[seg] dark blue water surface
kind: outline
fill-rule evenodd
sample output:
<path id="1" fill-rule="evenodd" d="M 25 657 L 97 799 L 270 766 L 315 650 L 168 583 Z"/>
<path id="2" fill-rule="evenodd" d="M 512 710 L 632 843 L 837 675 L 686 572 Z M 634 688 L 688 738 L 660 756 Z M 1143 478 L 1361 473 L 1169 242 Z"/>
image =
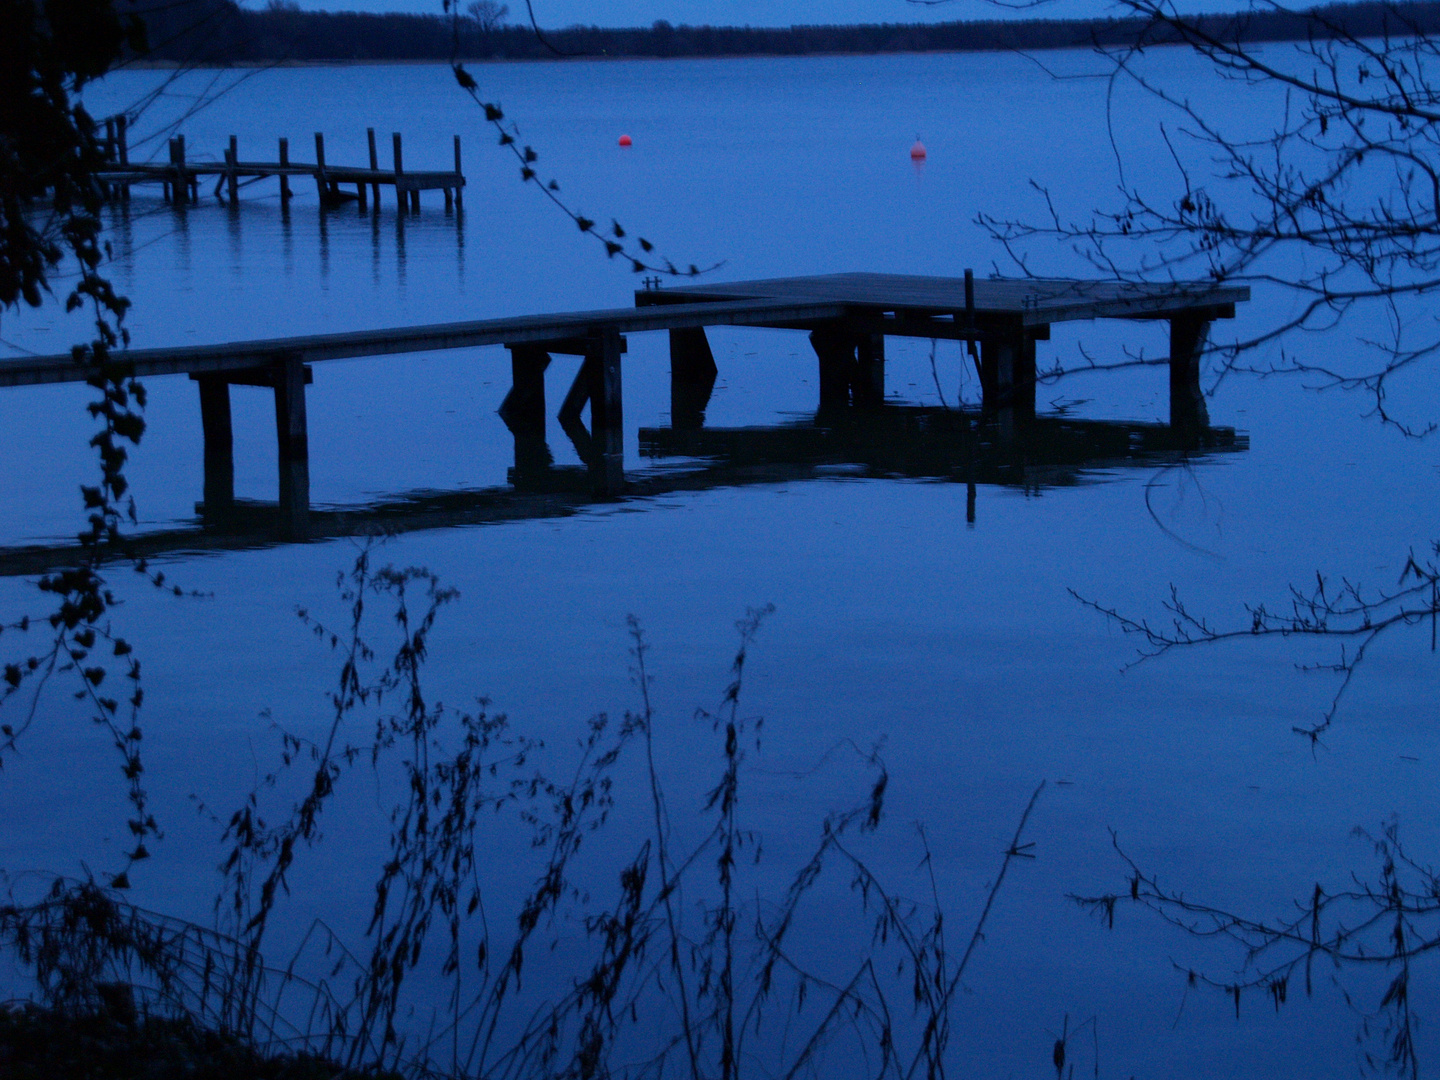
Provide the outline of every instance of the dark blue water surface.
<path id="1" fill-rule="evenodd" d="M 483 696 L 563 758 L 588 716 L 635 706 L 625 616 L 638 616 L 650 641 L 661 760 L 677 815 L 699 800 L 719 765 L 695 707 L 717 703 L 746 608 L 775 605 L 751 655 L 743 711 L 767 718 L 747 812 L 778 883 L 815 840 L 823 812 L 863 791 L 864 775 L 834 764 L 797 783 L 836 744 L 883 745 L 891 775 L 888 836 L 871 857 L 907 891 L 922 892 L 913 822 L 925 823 L 951 925 L 969 930 L 1030 791 L 1049 780 L 1028 829 L 1037 859 L 1011 869 L 954 1017 L 957 1060 L 970 1075 L 1044 1075 L 1060 1025 L 1096 1016 L 1102 1076 L 1342 1076 L 1356 1071 L 1355 1017 L 1328 976 L 1277 1014 L 1264 1002 L 1187 991 L 1171 960 L 1227 976 L 1237 959 L 1126 912 L 1112 933 L 1065 896 L 1125 889 L 1110 837 L 1186 894 L 1268 916 L 1370 861 L 1350 830 L 1399 814 L 1406 838 L 1422 854 L 1437 841 L 1435 665 L 1427 633 L 1397 636 L 1375 650 L 1320 752 L 1290 731 L 1320 718 L 1336 683 L 1295 668 L 1335 654 L 1297 641 L 1194 650 L 1120 673 L 1135 645 L 1069 593 L 1157 619 L 1171 584 L 1217 624 L 1244 624 L 1246 602 L 1275 601 L 1319 571 L 1392 587 L 1411 549 L 1426 545 L 1439 480 L 1433 443 L 1406 441 L 1365 415 L 1368 402 L 1283 381 L 1228 379 L 1210 400 L 1211 419 L 1249 436 L 1248 450 L 1177 463 L 1173 457 L 1033 468 L 980 482 L 972 525 L 957 473 L 841 459 L 535 519 L 411 531 L 388 541 L 376 559 L 428 566 L 461 592 L 432 635 L 430 693 L 455 705 Z M 1077 215 L 1114 200 L 1117 144 L 1131 180 L 1164 192 L 1175 181 L 1151 102 L 1122 89 L 1108 127 L 1104 81 L 1055 81 L 1024 57 L 991 55 L 490 65 L 477 70 L 579 210 L 646 236 L 677 263 L 724 264 L 711 280 L 858 270 L 953 275 L 1015 269 L 973 221 L 977 213 L 1039 215 L 1032 177 Z M 218 157 L 233 132 L 245 157 L 268 157 L 282 134 L 302 161 L 322 129 L 331 163 L 363 163 L 366 127 L 404 133 L 409 168 L 447 168 L 458 132 L 468 181 L 462 214 L 429 193 L 419 216 L 321 209 L 303 183 L 286 214 L 271 180 L 245 189 L 235 209 L 211 198 L 174 210 L 144 190 L 110 218 L 114 280 L 136 304 L 127 325 L 141 347 L 628 305 L 637 280 L 517 177 L 519 171 L 443 66 L 383 66 L 185 75 L 137 123 L 138 155 L 157 152 L 176 123 L 193 155 Z M 162 559 L 167 574 L 204 598 L 180 600 L 125 581 L 120 620 L 146 666 L 148 775 L 167 836 L 135 883 L 145 903 L 204 918 L 214 891 L 215 829 L 188 801 L 229 809 L 274 760 L 273 722 L 312 734 L 322 729 L 334 659 L 297 620 L 296 606 L 340 619 L 333 583 L 356 550 L 351 539 Z M 312 496 L 317 507 L 358 507 L 411 492 L 505 487 L 513 443 L 495 412 L 508 387 L 509 354 L 496 348 L 316 365 L 309 397 Z M 105 747 L 56 694 L 0 785 L 0 866 L 70 871 L 108 866 L 124 843 L 120 782 Z M 10 466 L 0 473 L 0 541 L 12 545 L 63 539 L 78 527 L 77 484 L 89 477 L 82 389 L 53 386 L 0 393 Z M 791 424 L 816 408 L 814 353 L 799 332 L 713 330 L 720 378 L 705 421 L 716 428 Z M 149 429 L 130 470 L 143 529 L 186 526 L 201 495 L 201 441 L 195 385 L 178 377 L 150 380 Z M 363 782 L 332 824 L 331 849 L 303 873 L 295 893 L 343 926 L 363 921 L 384 818 Z M 1106 421 L 1163 421 L 1169 404 L 1163 370 L 1142 369 L 1042 386 L 1040 410 Z M 634 335 L 625 358 L 626 465 L 638 476 L 678 466 L 642 453 L 639 429 L 669 426 L 668 354 L 664 335 Z M 978 400 L 957 346 L 889 341 L 888 387 L 896 408 Z M 237 495 L 274 500 L 273 412 L 268 391 L 235 389 Z M 1058 325 L 1040 360 L 1166 353 L 1163 325 Z M 1256 125 L 1276 103 L 1209 82 L 1181 53 L 1160 56 L 1185 93 Z M 5 318 L 0 334 L 11 348 L 59 352 L 85 330 L 52 307 Z M 125 106 L 168 75 L 126 71 L 86 93 L 97 115 Z M 1274 323 L 1290 301 L 1259 286 L 1224 337 Z M 1433 416 L 1434 383 L 1418 375 L 1395 391 L 1409 415 Z M 1352 332 L 1306 338 L 1308 355 L 1343 362 L 1357 347 Z M 1083 275 L 1081 260 L 1061 247 L 1036 251 L 1036 271 Z M 5 613 L 37 606 L 23 579 L 0 582 Z M 560 466 L 579 460 L 552 420 L 549 444 Z M 576 361 L 556 358 L 549 391 L 558 402 Z M 1070 74 L 1096 70 L 1083 53 L 1049 58 Z M 918 169 L 907 155 L 917 133 L 930 152 Z M 527 878 L 506 859 L 497 889 Z M 1350 986 L 1371 1005 L 1375 983 Z"/>

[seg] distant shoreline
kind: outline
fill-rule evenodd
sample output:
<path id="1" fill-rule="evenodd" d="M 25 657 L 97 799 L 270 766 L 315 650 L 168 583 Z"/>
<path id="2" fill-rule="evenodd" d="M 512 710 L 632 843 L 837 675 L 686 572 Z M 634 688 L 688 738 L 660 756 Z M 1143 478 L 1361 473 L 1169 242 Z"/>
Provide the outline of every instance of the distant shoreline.
<path id="1" fill-rule="evenodd" d="M 1137 19 L 1076 19 L 984 20 L 909 24 L 811 25 L 771 28 L 672 25 L 662 20 L 647 28 L 570 27 L 536 32 L 527 26 L 504 26 L 485 31 L 470 19 L 423 14 L 302 11 L 279 0 L 260 10 L 243 9 L 231 0 L 193 0 L 188 4 L 156 7 L 145 14 L 151 42 L 164 42 L 128 67 L 285 65 L 290 66 L 446 62 L 457 53 L 466 63 L 579 59 L 705 59 L 751 56 L 817 56 L 1030 51 L 1143 44 L 1156 46 L 1181 43 L 1175 32 Z M 1250 45 L 1349 35 L 1364 38 L 1440 33 L 1440 0 L 1389 4 L 1375 0 L 1300 10 L 1195 15 L 1192 22 L 1212 37 Z M 194 18 L 197 3 L 204 9 L 203 18 Z"/>

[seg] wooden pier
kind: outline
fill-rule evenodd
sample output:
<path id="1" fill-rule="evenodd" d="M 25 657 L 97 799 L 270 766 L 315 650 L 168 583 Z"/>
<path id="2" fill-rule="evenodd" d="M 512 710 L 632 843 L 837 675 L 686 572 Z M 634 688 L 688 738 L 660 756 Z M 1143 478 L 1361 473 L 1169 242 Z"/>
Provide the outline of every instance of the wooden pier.
<path id="1" fill-rule="evenodd" d="M 516 475 L 547 459 L 545 373 L 553 354 L 580 355 L 584 360 L 558 412 L 559 423 L 586 462 L 594 491 L 606 497 L 625 490 L 621 362 L 628 334 L 663 330 L 669 332 L 673 428 L 699 430 L 717 373 L 705 328 L 730 325 L 807 331 L 819 365 L 819 412 L 885 407 L 884 339 L 887 335 L 973 341 L 985 412 L 1001 440 L 1011 438 L 1035 420 L 1036 341 L 1047 340 L 1053 322 L 1102 318 L 1169 321 L 1170 426 L 1181 439 L 1197 441 L 1210 424 L 1200 387 L 1200 361 L 1211 320 L 1234 317 L 1234 305 L 1249 298 L 1248 288 L 1192 282 L 1141 285 L 1067 280 L 975 279 L 968 272 L 963 279 L 852 273 L 638 292 L 637 307 L 125 352 L 138 378 L 185 373 L 198 383 L 204 441 L 204 506 L 215 513 L 234 504 L 230 385 L 269 386 L 275 395 L 281 513 L 303 533 L 310 505 L 305 390 L 313 363 L 336 359 L 503 345 L 510 351 L 512 386 L 499 412 L 515 438 Z M 89 372 L 67 355 L 0 360 L 0 387 L 83 381 Z M 581 420 L 588 404 L 589 427 Z"/>
<path id="2" fill-rule="evenodd" d="M 315 162 L 291 161 L 288 138 L 279 138 L 276 161 L 241 160 L 237 136 L 231 135 L 221 163 L 189 160 L 183 134 L 169 139 L 167 163 L 130 163 L 126 138 L 127 126 L 123 117 L 107 119 L 105 147 L 112 166 L 96 173 L 99 181 L 112 196 L 128 201 L 131 187 L 142 184 L 159 184 L 167 203 L 199 203 L 205 181 L 214 180 L 213 196 L 219 198 L 223 191 L 232 205 L 238 201 L 240 189 L 262 180 L 277 178 L 282 205 L 293 196 L 292 179 L 313 180 L 322 206 L 355 200 L 363 210 L 371 198 L 379 208 L 382 188 L 392 188 L 399 210 L 419 211 L 421 191 L 441 190 L 446 208 L 463 205 L 463 189 L 466 183 L 462 170 L 460 137 L 453 138 L 454 169 L 450 170 L 406 171 L 401 133 L 392 134 L 392 168 L 381 169 L 374 128 L 367 129 L 369 156 L 368 168 L 328 164 L 323 133 L 314 133 Z"/>

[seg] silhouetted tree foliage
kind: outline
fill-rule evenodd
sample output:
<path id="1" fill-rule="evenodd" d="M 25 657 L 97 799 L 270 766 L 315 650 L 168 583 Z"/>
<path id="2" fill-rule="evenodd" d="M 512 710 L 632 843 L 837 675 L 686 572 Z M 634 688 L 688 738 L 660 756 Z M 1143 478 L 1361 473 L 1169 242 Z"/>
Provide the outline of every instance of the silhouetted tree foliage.
<path id="1" fill-rule="evenodd" d="M 1101 51 L 1113 64 L 1110 77 L 1138 85 L 1173 110 L 1161 130 L 1175 170 L 1122 173 L 1119 205 L 1072 217 L 1045 191 L 1046 211 L 1039 221 L 983 219 L 1024 268 L 1057 242 L 1084 255 L 1101 274 L 1123 280 L 1194 278 L 1250 283 L 1269 293 L 1271 321 L 1210 351 L 1212 374 L 1299 375 L 1311 389 L 1357 391 L 1369 398 L 1370 414 L 1403 438 L 1421 438 L 1437 430 L 1424 393 L 1391 394 L 1402 378 L 1440 357 L 1434 298 L 1440 287 L 1440 43 L 1431 9 L 1398 4 L 1369 9 L 1365 20 L 1350 20 L 1351 8 L 1290 12 L 1268 1 L 1252 19 L 1298 20 L 1304 25 L 1295 47 L 1258 49 L 1242 32 L 1179 14 L 1166 0 L 1123 0 L 1145 27 L 1134 43 Z M 1239 1002 L 1246 991 L 1262 990 L 1279 1008 L 1292 976 L 1303 970 L 1308 993 L 1313 960 L 1326 959 L 1349 979 L 1365 971 L 1385 973 L 1383 990 L 1363 1029 L 1384 1044 L 1363 1056 L 1366 1066 L 1420 1075 L 1410 985 L 1424 956 L 1440 948 L 1440 881 L 1428 865 L 1408 855 L 1393 824 L 1372 840 L 1380 870 L 1374 877 L 1315 884 L 1287 917 L 1246 917 L 1157 884 L 1153 873 L 1129 861 L 1129 893 L 1080 899 L 1112 921 L 1117 903 L 1140 904 L 1195 935 L 1231 940 L 1242 948 L 1243 970 L 1220 980 L 1187 971 L 1191 985 L 1212 984 Z M 1314 746 L 1332 725 L 1345 693 L 1376 642 L 1412 627 L 1427 635 L 1433 653 L 1440 607 L 1440 544 L 1432 540 L 1400 554 L 1395 581 L 1377 588 L 1318 572 L 1312 584 L 1293 585 L 1278 603 L 1252 603 L 1233 624 L 1194 610 L 1173 586 L 1162 617 L 1152 620 L 1086 601 L 1141 642 L 1141 661 L 1184 648 L 1266 638 L 1312 640 L 1337 646 L 1334 661 L 1309 667 L 1338 677 L 1338 688 L 1318 721 L 1294 726 Z M 1173 86 L 1170 66 L 1143 55 L 1155 44 L 1179 42 L 1203 59 L 1226 92 L 1219 100 Z M 1255 100 L 1270 110 L 1256 131 Z"/>
<path id="2" fill-rule="evenodd" d="M 1180 30 L 1154 25 L 1144 17 L 1079 20 L 976 20 L 927 24 L 807 25 L 774 28 L 673 25 L 661 19 L 648 27 L 624 28 L 577 26 L 548 30 L 541 37 L 531 26 L 502 24 L 505 12 L 482 19 L 421 14 L 304 11 L 280 2 L 255 10 L 237 7 L 228 0 L 191 0 L 178 10 L 190 12 L 185 18 L 218 34 L 213 54 L 235 61 L 449 59 L 458 40 L 460 56 L 489 59 L 551 59 L 557 56 L 658 57 L 851 54 L 945 51 L 1027 50 L 1185 41 Z M 1203 17 L 1192 24 L 1212 35 L 1251 43 L 1306 39 L 1322 25 L 1359 38 L 1382 33 L 1395 11 L 1425 30 L 1440 29 L 1440 4 L 1433 0 L 1396 6 L 1370 1 L 1324 8 L 1324 24 L 1304 13 L 1278 9 Z M 152 33 L 156 57 L 180 60 L 193 58 L 194 43 L 163 43 Z"/>
<path id="3" fill-rule="evenodd" d="M 116 293 L 102 271 L 101 210 L 104 195 L 94 175 L 105 159 L 94 122 L 75 96 L 86 83 L 104 74 L 127 53 L 145 49 L 145 27 L 136 13 L 109 0 L 5 0 L 0 6 L 0 311 L 44 303 L 53 275 L 64 266 L 75 282 L 64 302 L 68 311 L 85 310 L 93 316 L 94 339 L 71 349 L 76 364 L 83 365 L 98 396 L 87 407 L 98 427 L 90 441 L 100 462 L 99 483 L 81 488 L 89 526 L 79 535 L 87 556 L 79 566 L 42 576 L 37 587 L 52 608 L 34 619 L 23 617 L 0 630 L 48 629 L 51 635 L 39 649 L 4 666 L 0 705 L 29 690 L 30 706 L 0 723 L 0 762 L 13 751 L 36 713 L 36 698 L 56 672 L 72 676 L 75 697 L 88 705 L 94 722 L 110 735 L 129 789 L 131 848 L 126 867 L 110 879 L 118 888 L 126 885 L 128 864 L 148 855 L 144 841 L 157 831 L 142 782 L 139 665 L 128 642 L 113 633 L 107 618 L 116 598 L 100 570 L 106 550 L 118 543 L 122 519 L 135 516 L 124 471 L 128 446 L 138 443 L 143 432 L 144 392 L 120 348 L 128 339 L 122 323 L 129 302 Z"/>

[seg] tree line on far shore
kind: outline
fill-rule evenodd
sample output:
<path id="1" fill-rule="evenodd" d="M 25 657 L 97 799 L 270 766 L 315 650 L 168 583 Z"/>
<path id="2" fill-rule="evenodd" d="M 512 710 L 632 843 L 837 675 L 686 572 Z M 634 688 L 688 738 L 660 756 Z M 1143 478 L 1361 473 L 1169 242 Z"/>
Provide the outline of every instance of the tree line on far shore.
<path id="1" fill-rule="evenodd" d="M 512 60 L 537 60 L 564 57 L 650 58 L 1032 50 L 1179 41 L 1153 22 L 1141 19 L 959 21 L 929 24 L 805 25 L 775 28 L 672 25 L 662 20 L 643 28 L 570 27 L 537 32 L 527 24 L 486 25 L 487 20 L 464 15 L 303 11 L 291 0 L 273 0 L 262 10 L 243 9 L 230 0 L 143 0 L 138 6 L 150 30 L 148 59 L 203 64 L 282 61 Z M 1395 4 L 1367 0 L 1300 11 L 1270 11 L 1196 16 L 1192 24 L 1214 38 L 1245 43 L 1304 40 L 1318 36 L 1397 37 L 1440 32 L 1440 0 Z"/>

